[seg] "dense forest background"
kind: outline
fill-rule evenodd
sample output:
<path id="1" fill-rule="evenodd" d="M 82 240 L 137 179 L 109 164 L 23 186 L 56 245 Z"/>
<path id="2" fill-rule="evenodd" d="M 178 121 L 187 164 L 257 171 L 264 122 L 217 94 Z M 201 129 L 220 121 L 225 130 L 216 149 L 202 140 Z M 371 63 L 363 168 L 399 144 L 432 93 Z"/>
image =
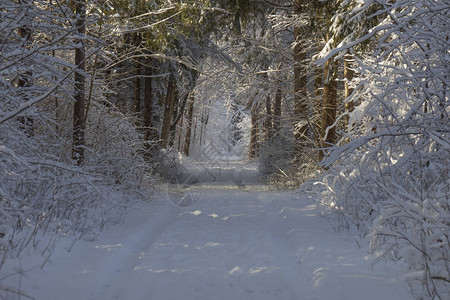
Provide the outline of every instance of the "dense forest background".
<path id="1" fill-rule="evenodd" d="M 371 251 L 379 259 L 404 260 L 412 271 L 411 287 L 416 298 L 443 299 L 450 294 L 450 202 L 449 169 L 450 163 L 449 122 L 450 46 L 449 38 L 450 0 L 260 0 L 108 0 L 0 0 L 0 266 L 31 251 L 40 251 L 44 265 L 59 237 L 68 236 L 74 239 L 94 235 L 107 224 L 121 219 L 120 208 L 132 201 L 148 197 L 161 179 L 161 161 L 173 159 L 180 153 L 198 160 L 216 160 L 234 156 L 259 160 L 262 180 L 279 187 L 300 188 L 332 209 L 336 229 L 357 230 L 361 237 L 369 236 Z M 0 273 L 0 293 L 8 289 L 1 282 L 5 275 Z"/>

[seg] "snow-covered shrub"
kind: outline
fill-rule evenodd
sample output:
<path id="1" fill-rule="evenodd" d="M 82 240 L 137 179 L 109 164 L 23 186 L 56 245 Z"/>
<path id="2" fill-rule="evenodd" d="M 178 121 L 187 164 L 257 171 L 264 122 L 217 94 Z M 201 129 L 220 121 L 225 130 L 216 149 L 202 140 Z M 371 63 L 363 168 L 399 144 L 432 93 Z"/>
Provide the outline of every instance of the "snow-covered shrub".
<path id="1" fill-rule="evenodd" d="M 142 157 L 144 145 L 131 120 L 118 113 L 114 107 L 108 104 L 103 82 L 94 83 L 93 92 L 90 98 L 86 131 L 86 158 L 84 167 L 75 166 L 71 159 L 73 90 L 72 77 L 74 66 L 71 65 L 73 28 L 68 27 L 67 14 L 63 7 L 51 6 L 41 1 L 3 1 L 0 5 L 0 37 L 2 41 L 0 48 L 0 275 L 0 298 L 8 298 L 15 293 L 20 293 L 17 286 L 11 287 L 4 284 L 3 280 L 22 276 L 23 269 L 10 266 L 32 252 L 42 254 L 43 265 L 51 254 L 57 240 L 63 236 L 74 240 L 83 237 L 93 237 L 109 222 L 119 220 L 127 203 L 149 195 L 138 195 L 146 178 L 146 165 Z"/>
<path id="2" fill-rule="evenodd" d="M 179 152 L 172 148 L 167 150 L 163 148 L 159 156 L 158 173 L 166 180 L 170 182 L 176 182 L 177 177 L 184 171 L 183 162 L 187 157 L 184 156 Z"/>
<path id="3" fill-rule="evenodd" d="M 384 16 L 381 22 L 355 43 L 350 36 L 338 47 L 339 51 L 352 50 L 354 45 L 370 38 L 377 44 L 372 53 L 353 53 L 360 73 L 353 96 L 348 100 L 359 104 L 350 115 L 348 133 L 324 161 L 324 165 L 330 168 L 312 190 L 321 195 L 322 201 L 337 212 L 339 226 L 358 228 L 363 235 L 370 234 L 372 252 L 379 258 L 390 258 L 403 261 L 409 270 L 405 277 L 411 280 L 411 290 L 418 299 L 446 299 L 450 297 L 450 222 L 450 171 L 449 113 L 450 101 L 448 92 L 450 68 L 448 59 L 450 7 L 448 1 L 414 0 L 401 0 L 393 4 L 389 1 L 377 1 L 378 12 L 372 16 Z M 358 15 L 364 9 L 372 9 L 372 1 L 363 1 L 350 14 Z"/>
<path id="4" fill-rule="evenodd" d="M 143 148 L 140 136 L 126 118 L 99 104 L 94 104 L 87 128 L 89 148 L 85 166 L 81 167 L 74 166 L 70 159 L 70 119 L 55 120 L 47 114 L 49 103 L 44 103 L 34 110 L 33 119 L 34 132 L 32 136 L 22 129 L 21 119 L 11 119 L 0 124 L 0 271 L 4 264 L 22 257 L 23 253 L 38 252 L 43 254 L 43 264 L 51 254 L 56 241 L 61 237 L 67 237 L 74 240 L 83 237 L 95 236 L 107 223 L 120 220 L 123 209 L 131 201 L 148 196 L 152 181 L 145 172 L 147 168 L 140 152 Z M 8 297 L 8 289 L 13 287 L 4 286 L 0 281 L 0 296 Z M 59 108 L 70 108 L 70 103 L 59 102 Z M 5 275 L 10 275 L 11 269 L 3 269 Z M 0 110 L 0 114 L 9 113 Z"/>
<path id="5" fill-rule="evenodd" d="M 144 184 L 148 183 L 148 175 L 153 167 L 144 160 L 145 152 L 153 145 L 149 144 L 145 144 L 143 135 L 137 131 L 134 125 L 135 119 L 124 115 L 114 106 L 106 106 L 102 103 L 108 103 L 107 96 L 100 90 L 95 96 L 91 106 L 86 124 L 87 131 L 86 144 L 89 151 L 87 155 L 85 164 L 89 169 L 98 174 L 103 174 L 107 178 L 113 180 L 112 184 L 125 186 L 127 188 L 139 189 Z M 96 90 L 99 90 L 96 85 Z"/>
<path id="6" fill-rule="evenodd" d="M 260 166 L 260 171 L 262 176 L 266 177 L 272 175 L 276 173 L 280 174 L 284 170 L 291 164 L 294 158 L 294 143 L 292 138 L 293 137 L 289 138 L 282 134 L 276 134 L 269 140 L 265 140 L 260 143 L 260 156 L 258 157 Z"/>
<path id="7" fill-rule="evenodd" d="M 269 140 L 265 140 L 260 143 L 260 154 L 258 158 L 260 173 L 264 181 L 275 186 L 292 187 L 296 181 L 295 172 L 298 170 L 294 164 L 295 152 L 295 142 L 291 136 L 289 138 L 282 134 L 276 134 Z"/>
<path id="8" fill-rule="evenodd" d="M 298 146 L 298 142 L 293 135 L 291 122 L 287 122 L 279 132 L 274 132 L 269 140 L 263 140 L 260 144 L 259 168 L 263 180 L 272 185 L 284 188 L 297 188 L 309 179 L 317 176 L 318 151 L 309 143 L 304 143 L 299 151 Z"/>
<path id="9" fill-rule="evenodd" d="M 162 177 L 163 179 L 172 184 L 184 185 L 186 184 L 190 185 L 199 181 L 199 176 L 203 173 L 205 173 L 205 169 L 200 166 L 196 164 L 187 156 L 172 148 L 170 149 L 164 149 L 160 151 L 158 168 L 158 172 Z"/>
<path id="10" fill-rule="evenodd" d="M 372 151 L 356 151 L 347 158 L 342 159 L 338 164 L 330 169 L 312 189 L 318 196 L 322 203 L 334 209 L 337 228 L 355 228 L 363 235 L 370 235 L 372 252 L 377 256 L 404 260 L 411 271 L 405 277 L 411 280 L 419 280 L 426 289 L 421 290 L 414 284 L 410 285 L 418 297 L 433 298 L 445 298 L 449 291 L 448 280 L 450 268 L 448 253 L 450 253 L 450 180 L 449 176 L 450 152 L 448 146 L 429 142 L 428 148 L 432 151 L 425 151 L 416 145 L 421 142 L 403 135 L 397 139 L 383 136 Z M 402 145 L 403 151 L 390 152 L 392 145 Z M 384 150 L 378 146 L 383 145 Z"/>
<path id="11" fill-rule="evenodd" d="M 380 214 L 374 222 L 371 237 L 371 248 L 375 251 L 381 251 L 376 255 L 385 255 L 390 257 L 403 259 L 412 271 L 406 277 L 411 280 L 418 280 L 424 284 L 425 291 L 422 291 L 415 286 L 411 286 L 415 294 L 421 297 L 447 298 L 450 294 L 449 278 L 450 274 L 450 222 L 450 181 L 449 177 L 450 159 L 450 149 L 436 149 L 434 153 L 425 154 L 418 152 L 413 153 L 403 162 L 404 166 L 388 168 L 381 176 L 382 184 L 374 188 L 378 193 L 378 197 L 385 198 L 380 204 Z"/>

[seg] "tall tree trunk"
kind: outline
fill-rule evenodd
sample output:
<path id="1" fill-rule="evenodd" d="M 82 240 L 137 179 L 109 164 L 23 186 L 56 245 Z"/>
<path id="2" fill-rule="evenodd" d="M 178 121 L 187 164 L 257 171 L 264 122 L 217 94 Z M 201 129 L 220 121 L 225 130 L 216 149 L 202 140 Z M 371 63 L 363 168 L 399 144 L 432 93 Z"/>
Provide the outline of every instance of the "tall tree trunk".
<path id="1" fill-rule="evenodd" d="M 319 159 L 322 159 L 324 156 L 324 149 L 333 145 L 336 141 L 335 127 L 329 128 L 328 127 L 334 124 L 336 120 L 337 100 L 337 82 L 335 78 L 337 65 L 333 58 L 331 58 L 325 63 L 324 70 L 324 77 L 323 100 L 322 116 L 321 133 L 321 150 L 319 153 Z"/>
<path id="2" fill-rule="evenodd" d="M 135 73 L 134 83 L 133 104 L 133 113 L 135 114 L 136 118 L 136 126 L 139 126 L 141 122 L 139 121 L 140 117 L 141 107 L 141 80 L 142 70 L 143 68 L 140 60 L 138 56 L 135 59 L 135 65 L 134 69 Z M 142 42 L 141 35 L 137 32 L 134 38 L 134 46 L 136 47 L 135 54 L 139 54 L 139 48 Z M 138 3 L 135 4 L 138 5 Z"/>
<path id="3" fill-rule="evenodd" d="M 315 93 L 314 110 L 314 133 L 315 143 L 319 148 L 321 144 L 320 139 L 322 112 L 323 96 L 322 91 L 323 85 L 322 87 L 323 81 L 323 68 L 316 66 L 315 69 L 315 83 L 314 81 Z"/>
<path id="4" fill-rule="evenodd" d="M 204 133 L 206 131 L 206 127 L 208 123 L 209 120 L 210 106 L 204 108 L 202 113 L 201 120 L 200 129 L 199 146 L 201 147 L 203 143 Z"/>
<path id="5" fill-rule="evenodd" d="M 166 97 L 164 107 L 163 121 L 161 133 L 161 148 L 165 149 L 168 144 L 171 128 L 171 123 L 173 116 L 175 100 L 175 79 L 172 74 L 169 79 Z"/>
<path id="6" fill-rule="evenodd" d="M 344 56 L 344 70 L 345 86 L 344 95 L 346 100 L 351 94 L 352 94 L 354 89 L 350 87 L 349 83 L 352 81 L 354 74 L 351 63 L 352 57 L 349 53 Z M 354 108 L 353 101 L 347 101 L 345 105 L 345 111 L 348 113 L 352 112 Z M 344 119 L 345 125 L 348 126 L 349 124 L 349 117 L 347 114 Z"/>
<path id="7" fill-rule="evenodd" d="M 178 125 L 178 124 L 181 120 L 181 124 L 183 119 L 186 103 L 188 102 L 189 96 L 191 94 L 187 94 L 182 100 L 181 105 L 178 105 L 178 106 L 174 112 L 173 121 L 171 125 L 171 130 L 174 131 Z M 179 99 L 177 94 L 176 93 L 175 104 L 179 104 Z"/>
<path id="8" fill-rule="evenodd" d="M 265 122 L 266 140 L 269 141 L 272 139 L 273 129 L 273 121 L 272 123 L 273 115 L 272 108 L 271 97 L 268 95 L 266 99 L 266 104 L 265 102 L 266 108 L 266 117 Z"/>
<path id="9" fill-rule="evenodd" d="M 258 154 L 258 105 L 254 105 L 251 111 L 251 133 L 249 149 L 249 157 L 252 158 L 256 157 Z"/>
<path id="10" fill-rule="evenodd" d="M 142 68 L 140 63 L 136 61 L 135 69 L 136 67 L 135 73 L 134 88 L 133 107 L 133 111 L 137 117 L 139 117 L 140 111 L 140 105 L 141 99 L 140 95 L 141 87 L 141 76 Z"/>
<path id="11" fill-rule="evenodd" d="M 194 145 L 196 140 L 199 134 L 198 135 L 199 118 L 198 113 L 193 117 L 192 124 L 192 131 L 193 131 L 191 135 L 191 141 L 194 141 Z M 191 146 L 189 146 L 189 153 L 191 153 Z"/>
<path id="12" fill-rule="evenodd" d="M 140 106 L 141 100 L 141 81 L 142 67 L 141 63 L 137 60 L 135 64 L 135 71 L 134 88 L 133 107 L 133 111 L 137 119 L 138 120 L 139 120 L 141 108 Z M 139 121 L 137 121 L 137 124 L 139 124 Z"/>
<path id="13" fill-rule="evenodd" d="M 85 36 L 85 23 L 86 15 L 85 0 L 78 0 L 75 4 L 75 12 L 78 17 L 76 21 L 76 30 L 79 37 L 76 39 L 75 44 L 80 45 L 75 48 L 75 65 L 77 66 L 74 77 L 75 81 L 75 93 L 74 98 L 75 100 L 73 112 L 73 138 L 72 157 L 78 165 L 82 165 L 84 161 L 85 130 L 85 51 L 85 39 L 82 37 Z"/>
<path id="14" fill-rule="evenodd" d="M 295 122 L 301 122 L 299 127 L 297 123 L 295 126 L 294 135 L 297 142 L 297 151 L 301 151 L 301 143 L 305 141 L 308 128 L 307 115 L 307 106 L 306 102 L 307 98 L 307 82 L 306 69 L 304 63 L 306 57 L 306 53 L 301 43 L 302 37 L 302 32 L 300 28 L 296 26 L 294 29 L 294 38 L 296 42 L 294 49 L 294 59 L 295 63 L 294 70 L 294 97 L 295 105 L 294 110 L 295 118 Z M 301 15 L 302 11 L 301 5 L 303 0 L 295 0 L 295 10 L 298 15 Z"/>
<path id="15" fill-rule="evenodd" d="M 18 81 L 18 87 L 25 89 L 24 92 L 25 95 L 23 100 L 28 101 L 29 99 L 26 89 L 32 85 L 32 71 L 27 71 L 22 74 L 19 74 Z M 25 132 L 28 137 L 34 136 L 34 122 L 32 118 L 28 117 L 21 117 L 20 119 L 21 125 L 22 123 L 21 129 Z M 30 47 L 29 46 L 32 42 L 32 34 L 31 30 L 28 25 L 24 25 L 18 29 L 18 35 L 25 40 L 24 48 Z"/>
<path id="16" fill-rule="evenodd" d="M 187 115 L 186 129 L 184 147 L 184 154 L 188 156 L 189 156 L 189 152 L 191 140 L 193 118 L 194 102 L 194 94 L 195 93 L 191 92 L 188 102 Z"/>
<path id="17" fill-rule="evenodd" d="M 199 140 L 199 145 L 201 149 L 202 143 L 203 135 L 204 123 L 205 108 L 202 112 L 201 116 L 200 117 L 200 123 L 199 127 L 200 125 Z"/>
<path id="18" fill-rule="evenodd" d="M 325 156 L 325 149 L 333 146 L 336 142 L 336 131 L 335 126 L 331 126 L 336 122 L 337 102 L 337 80 L 336 82 L 338 63 L 331 57 L 324 63 L 323 86 L 322 118 L 320 134 L 320 141 L 319 160 L 322 160 Z M 326 22 L 328 26 L 331 26 L 331 19 L 334 12 L 334 6 L 332 1 L 327 2 L 325 14 Z M 326 40 L 330 42 L 331 36 L 331 32 L 328 31 L 326 35 Z"/>
<path id="19" fill-rule="evenodd" d="M 182 116 L 182 110 L 180 113 L 180 107 L 178 106 L 179 102 L 179 96 L 176 90 L 176 88 L 174 88 L 174 94 L 173 107 L 171 119 L 170 123 L 171 122 L 169 130 L 169 136 L 168 143 L 169 147 L 174 147 L 175 145 L 176 139 L 176 135 L 178 124 Z"/>
<path id="20" fill-rule="evenodd" d="M 276 96 L 275 94 L 275 99 L 273 111 L 273 130 L 274 134 L 278 134 L 280 129 L 281 122 L 282 102 L 282 93 L 281 89 L 277 89 Z"/>
<path id="21" fill-rule="evenodd" d="M 146 76 L 144 80 L 144 120 L 145 136 L 144 134 L 145 141 L 150 141 L 155 139 L 155 135 L 154 130 L 152 125 L 153 111 L 152 81 L 151 75 L 152 75 L 151 67 L 146 68 Z"/>
<path id="22" fill-rule="evenodd" d="M 323 73 L 323 68 L 319 67 L 321 66 L 316 66 L 314 72 L 315 70 L 315 78 L 314 83 L 315 95 L 316 97 L 320 97 L 323 80 L 322 81 Z M 320 49 L 317 50 L 320 51 Z"/>
<path id="23" fill-rule="evenodd" d="M 183 129 L 182 131 L 183 127 L 184 119 L 184 114 L 182 114 L 179 122 L 180 124 L 176 126 L 178 130 L 177 131 L 178 136 L 177 141 L 177 146 L 178 152 L 182 152 L 182 142 L 181 144 L 183 133 L 182 135 Z"/>

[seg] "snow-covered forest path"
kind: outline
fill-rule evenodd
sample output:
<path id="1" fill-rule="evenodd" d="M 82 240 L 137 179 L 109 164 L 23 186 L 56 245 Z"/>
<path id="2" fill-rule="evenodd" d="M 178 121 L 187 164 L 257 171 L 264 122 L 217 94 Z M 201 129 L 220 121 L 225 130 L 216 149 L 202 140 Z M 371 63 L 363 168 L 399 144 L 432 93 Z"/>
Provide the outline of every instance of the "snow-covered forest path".
<path id="1" fill-rule="evenodd" d="M 202 185 L 195 205 L 188 207 L 178 207 L 169 201 L 167 194 L 162 192 L 152 201 L 138 204 L 129 210 L 125 222 L 111 227 L 100 235 L 95 241 L 78 241 L 69 254 L 58 248 L 45 268 L 32 271 L 22 281 L 22 290 L 37 299 L 256 299 L 410 299 L 406 284 L 395 278 L 395 271 L 384 264 L 372 267 L 365 251 L 359 249 L 356 243 L 344 233 L 335 233 L 325 218 L 320 217 L 320 210 L 312 199 L 284 191 L 269 191 L 264 186 L 224 183 L 220 185 Z"/>

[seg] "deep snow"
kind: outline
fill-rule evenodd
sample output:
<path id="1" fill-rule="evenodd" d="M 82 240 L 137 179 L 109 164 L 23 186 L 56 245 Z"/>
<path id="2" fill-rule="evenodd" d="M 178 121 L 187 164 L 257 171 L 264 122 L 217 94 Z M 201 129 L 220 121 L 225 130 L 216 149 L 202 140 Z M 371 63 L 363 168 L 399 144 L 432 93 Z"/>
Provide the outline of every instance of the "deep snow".
<path id="1" fill-rule="evenodd" d="M 372 266 L 365 247 L 360 248 L 347 233 L 335 233 L 325 218 L 321 217 L 321 209 L 313 199 L 285 191 L 271 191 L 253 181 L 251 166 L 243 167 L 248 177 L 242 178 L 241 184 L 226 180 L 219 184 L 196 184 L 198 201 L 190 207 L 180 207 L 173 204 L 172 193 L 183 193 L 172 189 L 182 188 L 170 184 L 168 193 L 162 191 L 156 195 L 152 201 L 139 203 L 130 208 L 126 219 L 123 223 L 111 227 L 92 241 L 79 240 L 68 254 L 65 250 L 61 242 L 44 269 L 36 269 L 25 274 L 20 283 L 21 291 L 38 299 L 237 299 L 346 299 L 412 299 L 406 283 L 396 278 L 397 267 L 382 263 Z M 194 186 L 185 186 L 189 194 Z"/>

